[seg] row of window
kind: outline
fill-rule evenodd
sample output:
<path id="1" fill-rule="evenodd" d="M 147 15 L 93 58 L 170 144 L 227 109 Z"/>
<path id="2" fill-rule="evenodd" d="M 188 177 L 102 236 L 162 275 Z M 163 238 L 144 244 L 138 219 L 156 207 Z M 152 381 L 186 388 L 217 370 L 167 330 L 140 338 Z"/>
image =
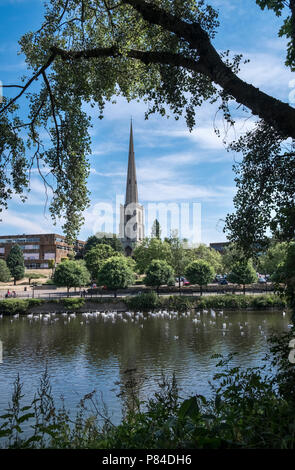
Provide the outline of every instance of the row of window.
<path id="1" fill-rule="evenodd" d="M 19 245 L 22 250 L 36 250 L 40 248 L 40 245 Z"/>
<path id="2" fill-rule="evenodd" d="M 39 260 L 39 253 L 24 253 L 23 256 L 24 256 L 24 260 Z M 44 260 L 51 260 L 51 259 L 55 260 L 55 253 L 44 253 Z"/>
<path id="3" fill-rule="evenodd" d="M 16 238 L 0 239 L 0 243 L 18 243 L 35 242 L 40 242 L 40 238 L 36 237 L 37 238 Z"/>
<path id="4" fill-rule="evenodd" d="M 0 237 L 0 244 L 8 243 L 9 244 L 17 243 L 18 244 L 22 243 L 35 242 L 40 242 L 40 238 L 35 238 L 13 238 L 15 239 L 9 238 L 5 239 L 5 238 L 1 239 Z M 33 245 L 36 247 L 32 248 L 32 245 L 20 245 L 21 249 L 39 249 L 39 245 Z M 56 236 L 55 241 L 55 242 L 59 242 L 63 243 L 66 241 L 62 238 Z M 58 248 L 67 250 L 71 250 L 71 248 L 69 247 L 65 247 L 57 246 Z M 85 245 L 81 243 L 76 243 L 76 246 L 78 246 L 81 248 Z"/>
<path id="5" fill-rule="evenodd" d="M 45 269 L 48 268 L 48 263 L 43 263 L 39 264 L 33 263 L 29 263 L 31 264 L 27 264 L 26 267 L 28 269 L 36 269 L 38 268 L 43 269 L 41 268 Z"/>

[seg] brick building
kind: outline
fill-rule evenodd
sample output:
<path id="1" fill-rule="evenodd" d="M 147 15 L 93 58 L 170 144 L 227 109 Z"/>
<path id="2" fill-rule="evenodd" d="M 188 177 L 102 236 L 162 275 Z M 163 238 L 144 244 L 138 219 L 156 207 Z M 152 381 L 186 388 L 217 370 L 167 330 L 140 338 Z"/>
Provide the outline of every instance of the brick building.
<path id="1" fill-rule="evenodd" d="M 24 235 L 6 235 L 0 236 L 0 259 L 6 259 L 13 244 L 18 244 L 23 251 L 25 267 L 29 269 L 36 269 L 40 268 L 44 269 L 48 268 L 48 260 L 54 260 L 55 264 L 57 264 L 70 253 L 74 254 L 83 248 L 86 242 L 78 240 L 73 246 L 65 242 L 65 237 L 57 234 L 40 234 L 28 235 L 22 234 Z"/>

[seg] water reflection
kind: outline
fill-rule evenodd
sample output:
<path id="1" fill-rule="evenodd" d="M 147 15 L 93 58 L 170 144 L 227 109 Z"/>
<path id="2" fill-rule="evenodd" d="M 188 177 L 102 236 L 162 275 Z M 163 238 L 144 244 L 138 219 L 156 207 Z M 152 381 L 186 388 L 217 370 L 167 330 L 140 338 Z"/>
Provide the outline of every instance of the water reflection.
<path id="1" fill-rule="evenodd" d="M 163 372 L 171 377 L 174 371 L 184 397 L 198 392 L 207 395 L 211 392 L 208 383 L 216 371 L 216 359 L 211 359 L 213 354 L 239 353 L 233 360 L 235 364 L 247 367 L 259 366 L 266 352 L 266 339 L 273 332 L 287 331 L 290 320 L 280 312 L 236 312 L 226 313 L 210 311 L 206 313 L 198 312 L 187 315 L 169 314 L 164 312 L 160 315 L 127 314 L 62 315 L 23 317 L 15 318 L 5 317 L 0 320 L 0 339 L 3 345 L 3 362 L 0 366 L 0 410 L 5 409 L 10 398 L 13 382 L 18 372 L 24 385 L 23 389 L 27 402 L 32 398 L 47 363 L 54 395 L 57 399 L 63 394 L 67 408 L 74 408 L 82 396 L 94 390 L 101 391 L 106 405 L 113 412 L 112 421 L 119 422 L 121 415 L 121 400 L 117 396 L 121 390 L 118 383 L 130 380 L 130 370 L 139 384 L 139 398 L 144 399 L 152 395 Z"/>

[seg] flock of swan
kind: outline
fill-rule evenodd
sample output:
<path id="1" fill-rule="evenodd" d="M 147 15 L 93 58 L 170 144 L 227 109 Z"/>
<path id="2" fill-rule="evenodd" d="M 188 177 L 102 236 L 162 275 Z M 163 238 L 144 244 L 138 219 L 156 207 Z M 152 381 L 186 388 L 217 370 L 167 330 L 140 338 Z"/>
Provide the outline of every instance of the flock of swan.
<path id="1" fill-rule="evenodd" d="M 234 324 L 228 321 L 228 315 L 224 314 L 223 310 L 214 311 L 212 308 L 208 310 L 204 309 L 196 312 L 189 311 L 181 313 L 176 311 L 160 310 L 156 312 L 150 311 L 144 314 L 142 311 L 134 312 L 126 311 L 122 312 L 116 311 L 109 311 L 99 312 L 101 311 L 78 313 L 62 312 L 40 313 L 24 315 L 15 314 L 10 317 L 11 323 L 22 318 L 23 320 L 28 319 L 30 323 L 36 321 L 40 321 L 51 324 L 62 320 L 65 325 L 69 324 L 73 319 L 79 319 L 81 325 L 85 324 L 89 324 L 92 319 L 100 319 L 104 321 L 109 321 L 113 323 L 120 321 L 123 323 L 136 323 L 140 328 L 144 328 L 144 322 L 149 318 L 172 320 L 177 320 L 181 318 L 191 318 L 192 324 L 197 332 L 202 328 L 211 327 L 215 327 L 222 332 L 224 337 Z M 240 332 L 240 336 L 244 336 L 249 330 L 249 323 L 246 321 L 234 323 L 239 327 Z M 265 332 L 266 320 L 262 320 L 262 324 L 258 325 L 258 329 L 261 335 L 266 338 Z M 282 316 L 286 317 L 286 312 L 282 311 Z M 173 337 L 175 340 L 179 339 L 178 335 Z M 4 315 L 0 315 L 1 320 Z M 291 328 L 292 324 L 287 326 Z"/>

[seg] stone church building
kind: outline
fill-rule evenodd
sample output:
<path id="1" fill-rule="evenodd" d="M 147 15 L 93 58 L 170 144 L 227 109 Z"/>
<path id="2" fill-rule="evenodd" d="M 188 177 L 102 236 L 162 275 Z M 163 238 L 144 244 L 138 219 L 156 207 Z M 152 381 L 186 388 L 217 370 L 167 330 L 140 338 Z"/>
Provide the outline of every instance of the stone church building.
<path id="1" fill-rule="evenodd" d="M 119 236 L 123 244 L 126 256 L 131 256 L 135 246 L 143 240 L 144 236 L 144 208 L 138 201 L 138 193 L 135 161 L 132 122 L 131 121 L 130 132 L 128 164 L 126 188 L 125 204 L 120 206 L 120 219 Z"/>

